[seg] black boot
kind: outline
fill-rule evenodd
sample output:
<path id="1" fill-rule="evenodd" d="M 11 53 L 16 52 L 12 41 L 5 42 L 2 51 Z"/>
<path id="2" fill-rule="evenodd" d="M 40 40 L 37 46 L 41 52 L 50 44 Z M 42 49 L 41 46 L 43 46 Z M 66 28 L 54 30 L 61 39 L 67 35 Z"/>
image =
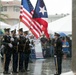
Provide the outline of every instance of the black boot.
<path id="1" fill-rule="evenodd" d="M 12 73 L 18 73 L 18 71 L 12 71 Z"/>
<path id="2" fill-rule="evenodd" d="M 3 74 L 11 74 L 7 71 L 4 71 Z"/>
<path id="3" fill-rule="evenodd" d="M 61 75 L 59 74 L 53 74 L 56 75 Z"/>

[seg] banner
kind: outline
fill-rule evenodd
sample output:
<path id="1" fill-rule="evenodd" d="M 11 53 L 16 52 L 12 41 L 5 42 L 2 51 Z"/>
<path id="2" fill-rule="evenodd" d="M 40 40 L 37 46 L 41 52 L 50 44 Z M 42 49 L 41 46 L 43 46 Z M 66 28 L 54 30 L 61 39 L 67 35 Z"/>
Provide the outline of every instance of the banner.
<path id="1" fill-rule="evenodd" d="M 35 42 L 35 48 L 36 58 L 43 58 L 42 52 L 42 48 L 41 43 L 39 39 L 38 38 Z"/>

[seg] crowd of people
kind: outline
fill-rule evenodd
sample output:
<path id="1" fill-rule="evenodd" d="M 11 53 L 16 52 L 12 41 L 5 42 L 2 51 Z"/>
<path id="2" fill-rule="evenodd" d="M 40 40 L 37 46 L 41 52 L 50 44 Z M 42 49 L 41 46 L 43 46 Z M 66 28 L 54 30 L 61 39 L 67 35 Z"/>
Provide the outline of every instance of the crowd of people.
<path id="1" fill-rule="evenodd" d="M 34 38 L 35 40 L 34 36 L 29 36 L 28 31 L 24 31 L 24 33 L 22 28 L 21 27 L 18 31 L 18 34 L 16 34 L 16 30 L 12 30 L 10 35 L 10 29 L 8 28 L 9 29 L 4 29 L 5 33 L 1 39 L 1 46 L 3 50 L 2 51 L 3 54 L 2 54 L 4 58 L 3 57 L 4 61 L 4 72 L 2 73 L 7 74 L 9 74 L 9 66 L 11 59 L 12 56 L 12 63 L 13 61 L 12 65 L 12 69 L 13 67 L 12 73 L 15 73 L 28 71 L 28 65 L 29 61 L 31 58 L 30 54 L 33 52 L 34 53 L 34 57 L 32 58 L 36 58 L 35 53 L 35 49 Z M 54 34 L 55 38 L 50 38 L 48 39 L 44 36 L 46 35 L 42 35 L 40 38 L 41 43 L 42 47 L 42 53 L 44 58 L 50 57 L 54 57 L 54 55 L 56 59 L 55 62 L 57 66 L 56 65 L 57 74 L 54 75 L 59 75 L 61 74 L 61 70 L 62 66 L 61 67 L 62 61 L 62 56 L 64 55 L 65 57 L 70 56 L 71 58 L 71 39 L 70 41 L 69 37 L 65 36 L 67 37 L 59 37 L 61 36 L 57 33 Z M 57 67 L 58 65 L 58 69 Z"/>
<path id="2" fill-rule="evenodd" d="M 44 35 L 41 39 L 41 40 L 43 52 L 43 55 L 44 57 L 47 56 L 45 57 L 50 56 L 54 56 L 55 62 L 56 74 L 53 75 L 60 75 L 62 72 L 62 58 L 64 58 L 64 59 L 68 57 L 69 55 L 71 58 L 71 51 L 72 53 L 71 48 L 71 39 L 70 41 L 69 37 L 65 36 L 67 37 L 60 37 L 60 34 L 59 33 L 55 33 L 54 35 L 54 39 L 46 39 Z"/>
<path id="3" fill-rule="evenodd" d="M 43 55 L 46 58 L 46 57 L 53 57 L 54 56 L 54 42 L 55 42 L 55 38 L 50 38 L 48 39 L 45 37 L 45 35 L 44 35 L 41 37 L 41 44 L 42 44 Z M 61 39 L 62 42 L 62 50 L 64 54 L 66 55 L 66 57 L 71 57 L 72 56 L 72 51 L 71 51 L 72 50 L 72 40 L 70 39 L 70 37 L 66 36 L 65 37 L 59 37 Z M 48 50 L 48 53 L 47 53 Z M 48 54 L 48 55 L 47 55 Z"/>

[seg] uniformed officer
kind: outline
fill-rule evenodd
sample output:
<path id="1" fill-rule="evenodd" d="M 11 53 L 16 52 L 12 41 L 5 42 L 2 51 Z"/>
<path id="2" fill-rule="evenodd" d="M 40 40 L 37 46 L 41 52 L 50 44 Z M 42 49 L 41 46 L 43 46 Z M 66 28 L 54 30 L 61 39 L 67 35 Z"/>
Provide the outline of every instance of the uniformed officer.
<path id="1" fill-rule="evenodd" d="M 18 31 L 19 36 L 18 37 L 19 45 L 18 45 L 19 57 L 19 72 L 24 72 L 23 66 L 24 56 L 24 46 L 25 40 L 23 39 L 25 39 L 23 35 L 23 29 L 21 27 Z"/>
<path id="2" fill-rule="evenodd" d="M 16 30 L 12 30 L 11 33 L 11 41 L 13 45 L 12 51 L 13 53 L 13 73 L 18 73 L 17 69 L 18 65 L 18 40 L 16 36 Z"/>
<path id="3" fill-rule="evenodd" d="M 2 43 L 4 46 L 4 72 L 2 73 L 7 74 L 11 74 L 7 71 L 9 71 L 9 66 L 11 58 L 12 49 L 13 45 L 11 43 L 11 39 L 9 31 L 11 29 L 7 28 L 9 29 L 4 29 L 5 33 L 4 37 L 3 35 L 3 39 Z"/>
<path id="4" fill-rule="evenodd" d="M 25 31 L 24 34 L 26 40 L 25 44 L 24 48 L 25 46 L 24 50 L 25 56 L 25 62 L 24 60 L 25 66 L 25 71 L 28 71 L 28 66 L 30 53 L 31 53 L 30 46 L 30 42 L 28 34 L 28 31 Z"/>
<path id="5" fill-rule="evenodd" d="M 57 33 L 55 33 L 54 37 L 55 35 L 54 49 L 55 47 L 55 55 L 57 60 L 56 61 L 56 67 L 57 73 L 53 75 L 60 75 L 62 71 L 62 54 L 63 56 L 62 47 L 62 42 L 60 38 L 58 37 L 61 36 Z"/>

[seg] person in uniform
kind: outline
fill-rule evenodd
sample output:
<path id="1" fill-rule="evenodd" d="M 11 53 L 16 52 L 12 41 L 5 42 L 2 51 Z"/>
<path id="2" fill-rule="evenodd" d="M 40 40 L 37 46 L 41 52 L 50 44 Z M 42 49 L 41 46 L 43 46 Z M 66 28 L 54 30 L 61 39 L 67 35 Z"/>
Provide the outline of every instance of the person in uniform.
<path id="1" fill-rule="evenodd" d="M 11 33 L 11 41 L 13 46 L 12 50 L 13 56 L 13 65 L 12 63 L 13 69 L 13 73 L 18 73 L 17 69 L 18 65 L 18 40 L 16 36 L 16 30 L 12 30 Z"/>
<path id="2" fill-rule="evenodd" d="M 54 44 L 55 52 L 54 50 L 55 54 L 57 61 L 56 59 L 57 64 L 56 62 L 56 66 L 57 70 L 56 68 L 57 72 L 57 73 L 53 75 L 60 75 L 62 71 L 62 54 L 63 56 L 62 47 L 62 42 L 60 38 L 58 37 L 61 36 L 57 33 L 55 33 L 54 37 L 55 35 L 55 40 Z"/>
<path id="3" fill-rule="evenodd" d="M 18 45 L 19 57 L 19 72 L 25 72 L 23 68 L 24 56 L 24 47 L 25 39 L 23 35 L 23 29 L 21 27 L 18 31 L 19 36 L 17 37 L 18 39 L 19 45 Z"/>
<path id="4" fill-rule="evenodd" d="M 4 46 L 4 72 L 2 73 L 6 74 L 10 74 L 9 71 L 9 66 L 11 58 L 12 49 L 13 45 L 11 43 L 11 39 L 9 31 L 11 29 L 7 28 L 9 29 L 5 29 L 4 28 L 5 34 L 3 37 L 2 43 Z"/>
<path id="5" fill-rule="evenodd" d="M 24 34 L 26 40 L 25 43 L 25 47 L 24 45 L 25 49 L 24 47 L 25 59 L 24 63 L 25 65 L 25 71 L 28 71 L 28 66 L 30 53 L 31 53 L 30 46 L 30 42 L 28 34 L 28 31 L 25 31 Z"/>

